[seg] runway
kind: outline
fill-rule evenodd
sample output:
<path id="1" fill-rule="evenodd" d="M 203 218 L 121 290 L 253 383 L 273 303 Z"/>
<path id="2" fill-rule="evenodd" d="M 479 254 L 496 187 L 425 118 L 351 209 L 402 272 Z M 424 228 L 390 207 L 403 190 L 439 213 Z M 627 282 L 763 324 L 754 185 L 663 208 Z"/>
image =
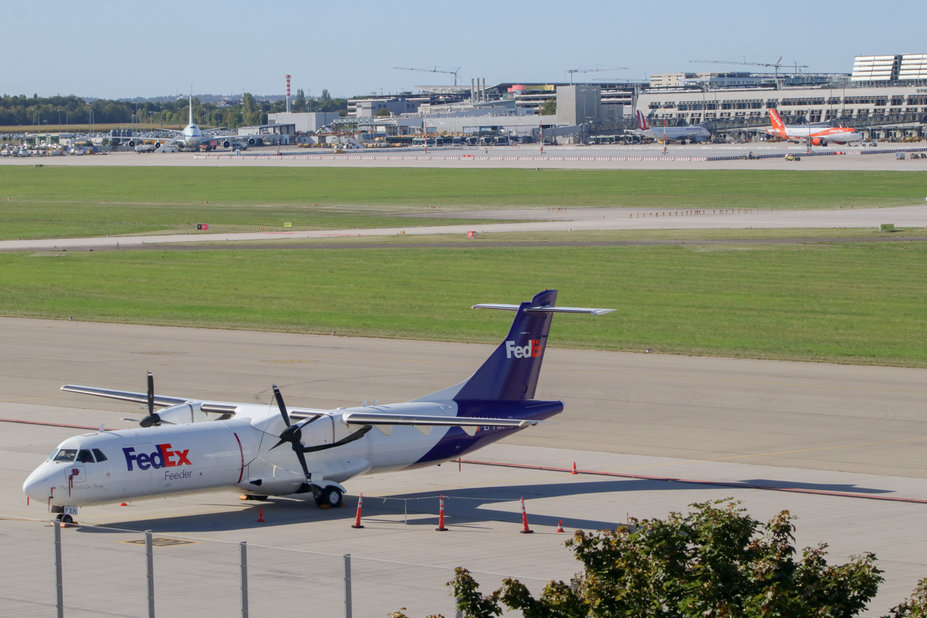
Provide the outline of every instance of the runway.
<path id="1" fill-rule="evenodd" d="M 242 154 L 225 151 L 206 153 L 152 153 L 118 152 L 100 155 L 45 157 L 3 157 L 0 165 L 103 166 L 177 166 L 222 167 L 250 166 L 267 167 L 392 167 L 596 169 L 674 169 L 695 170 L 718 169 L 779 170 L 845 170 L 916 171 L 927 169 L 927 161 L 910 159 L 896 160 L 895 152 L 927 152 L 923 146 L 898 143 L 880 143 L 877 148 L 850 146 L 809 147 L 800 144 L 758 142 L 745 144 L 671 144 L 665 147 L 661 144 L 621 146 L 544 146 L 543 150 L 536 144 L 499 147 L 451 147 L 351 150 L 336 154 L 329 149 L 301 149 L 291 146 L 253 148 Z M 789 153 L 799 155 L 801 161 L 787 161 L 784 156 Z"/>
<path id="2" fill-rule="evenodd" d="M 278 231 L 216 234 L 188 234 L 11 240 L 0 241 L 0 252 L 19 251 L 104 250 L 200 245 L 207 243 L 233 243 L 254 242 L 289 244 L 336 238 L 355 239 L 404 236 L 447 235 L 464 237 L 475 231 L 477 236 L 496 233 L 555 232 L 618 230 L 753 229 L 761 228 L 774 229 L 793 228 L 816 229 L 878 229 L 882 223 L 890 223 L 899 228 L 927 228 L 927 204 L 904 207 L 821 210 L 716 209 L 702 211 L 667 208 L 663 209 L 579 208 L 459 211 L 441 214 L 458 218 L 491 219 L 496 218 L 523 219 L 515 223 L 496 223 L 476 222 L 471 224 L 331 230 Z"/>
<path id="3" fill-rule="evenodd" d="M 798 517 L 798 547 L 829 542 L 831 562 L 845 562 L 851 554 L 874 551 L 887 579 L 869 613 L 884 612 L 907 596 L 927 570 L 927 535 L 923 531 L 927 482 L 923 454 L 927 439 L 925 370 L 549 349 L 537 397 L 563 399 L 567 411 L 547 423 L 456 462 L 418 471 L 356 478 L 347 482 L 346 508 L 333 512 L 286 500 L 242 504 L 234 492 L 218 492 L 82 509 L 81 522 L 196 539 L 191 545 L 159 549 L 157 556 L 187 577 L 162 577 L 159 611 L 235 608 L 235 542 L 268 548 L 255 558 L 251 568 L 258 590 L 274 590 L 280 577 L 309 589 L 329 576 L 343 553 L 351 553 L 367 597 L 357 600 L 381 615 L 409 604 L 413 615 L 452 613 L 443 584 L 458 564 L 472 569 L 486 591 L 498 586 L 503 576 L 517 576 L 538 587 L 549 578 L 568 578 L 579 566 L 554 530 L 560 520 L 568 530 L 611 527 L 631 517 L 664 516 L 697 501 L 733 497 L 742 500 L 752 516 L 764 520 L 785 507 Z M 120 417 L 139 410 L 126 404 L 63 393 L 57 389 L 63 382 L 143 390 L 146 370 L 153 370 L 158 393 L 271 403 L 270 384 L 279 383 L 289 404 L 333 407 L 377 399 L 383 403 L 406 400 L 462 380 L 488 355 L 491 346 L 32 320 L 0 319 L 4 353 L 0 359 L 0 417 L 95 426 L 123 426 Z M 20 486 L 27 472 L 76 429 L 4 423 L 0 441 L 2 493 L 0 529 L 14 554 L 26 556 L 51 555 L 43 505 L 25 505 Z M 145 571 L 125 542 L 138 534 L 66 530 L 66 555 L 96 564 L 94 556 L 106 556 L 110 578 Z M 83 586 L 69 586 L 69 614 L 132 615 L 144 611 L 144 581 L 103 596 L 89 578 Z M 47 579 L 47 560 L 4 561 L 0 574 L 10 585 L 4 603 L 20 615 L 48 615 L 35 584 Z M 438 494 L 448 495 L 448 533 L 435 532 Z M 364 493 L 364 530 L 351 529 L 357 494 Z M 193 592 L 203 568 L 218 574 L 210 591 Z M 533 535 L 520 535 L 520 497 L 525 497 Z M 267 522 L 255 524 L 260 507 Z M 475 464 L 475 460 L 519 467 Z"/>

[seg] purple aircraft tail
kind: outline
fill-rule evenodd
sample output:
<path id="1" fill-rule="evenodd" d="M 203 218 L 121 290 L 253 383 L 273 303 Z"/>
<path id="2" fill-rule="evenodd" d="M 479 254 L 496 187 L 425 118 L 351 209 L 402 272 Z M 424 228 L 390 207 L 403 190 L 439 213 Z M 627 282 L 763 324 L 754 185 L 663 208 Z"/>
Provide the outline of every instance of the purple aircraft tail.
<path id="1" fill-rule="evenodd" d="M 474 305 L 475 308 L 494 308 L 518 311 L 506 338 L 461 389 L 454 399 L 458 401 L 465 400 L 500 401 L 521 401 L 533 398 L 547 342 L 553 312 L 538 309 L 553 308 L 557 295 L 557 290 L 548 290 L 538 294 L 529 302 L 524 302 L 519 305 Z"/>
<path id="2" fill-rule="evenodd" d="M 472 307 L 518 311 L 506 338 L 476 372 L 461 388 L 454 398 L 455 401 L 521 401 L 533 399 L 547 343 L 553 313 L 588 313 L 599 315 L 613 310 L 572 307 L 556 307 L 557 290 L 546 290 L 539 293 L 530 301 L 517 305 L 495 304 L 479 304 Z"/>

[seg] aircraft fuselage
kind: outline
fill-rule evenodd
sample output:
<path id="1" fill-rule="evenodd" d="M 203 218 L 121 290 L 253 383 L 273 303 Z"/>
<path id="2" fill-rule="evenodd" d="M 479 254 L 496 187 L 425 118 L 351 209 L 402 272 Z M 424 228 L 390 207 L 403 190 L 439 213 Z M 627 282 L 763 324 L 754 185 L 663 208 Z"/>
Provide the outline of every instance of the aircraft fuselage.
<path id="1" fill-rule="evenodd" d="M 234 419 L 92 433 L 71 437 L 60 444 L 50 458 L 30 474 L 22 488 L 34 500 L 47 501 L 50 506 L 84 506 L 134 498 L 149 497 L 227 487 L 258 495 L 287 495 L 306 491 L 304 476 L 288 443 L 277 445 L 283 425 L 276 408 L 257 405 L 238 406 Z M 501 438 L 519 428 L 479 426 L 470 434 L 457 427 L 420 428 L 411 426 L 392 426 L 387 433 L 375 429 L 347 444 L 326 448 L 356 430 L 343 423 L 340 411 L 308 410 L 297 413 L 320 415 L 302 427 L 303 443 L 323 448 L 305 455 L 313 483 L 323 480 L 339 483 L 361 473 L 384 472 L 440 463 Z M 411 402 L 349 409 L 345 411 L 455 416 L 459 407 L 453 402 Z M 535 402 L 528 413 L 533 418 L 552 416 L 563 408 L 560 402 Z"/>

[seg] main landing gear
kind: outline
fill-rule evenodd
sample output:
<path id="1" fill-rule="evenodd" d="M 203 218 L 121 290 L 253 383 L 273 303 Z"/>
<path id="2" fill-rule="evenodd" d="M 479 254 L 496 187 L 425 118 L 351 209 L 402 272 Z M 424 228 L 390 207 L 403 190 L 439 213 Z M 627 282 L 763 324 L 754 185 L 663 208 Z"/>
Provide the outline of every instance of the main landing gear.
<path id="1" fill-rule="evenodd" d="M 343 502 L 343 492 L 336 486 L 331 485 L 323 487 L 313 486 L 313 494 L 316 504 L 321 508 L 333 508 L 340 507 Z"/>

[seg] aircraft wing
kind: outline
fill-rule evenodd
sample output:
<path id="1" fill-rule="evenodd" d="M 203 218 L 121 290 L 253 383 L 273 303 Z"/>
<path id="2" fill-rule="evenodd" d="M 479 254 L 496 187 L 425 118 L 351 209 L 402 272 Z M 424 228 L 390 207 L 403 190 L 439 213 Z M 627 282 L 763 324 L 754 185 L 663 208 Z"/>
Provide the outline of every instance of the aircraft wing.
<path id="1" fill-rule="evenodd" d="M 142 404 L 147 404 L 147 393 L 77 385 L 63 385 L 60 390 L 82 394 L 90 395 Z M 234 413 L 238 404 L 210 401 L 201 403 L 200 409 L 205 413 L 226 414 Z M 201 402 L 195 399 L 162 395 L 155 394 L 154 399 L 154 405 L 161 408 L 179 404 Z"/>
<path id="2" fill-rule="evenodd" d="M 409 425 L 474 427 L 483 426 L 506 427 L 517 427 L 522 428 L 539 424 L 540 420 L 501 418 L 444 416 L 432 415 L 417 415 L 359 412 L 345 412 L 343 416 L 343 421 L 348 424 L 371 425 Z"/>
<path id="3" fill-rule="evenodd" d="M 183 132 L 180 130 L 159 128 L 152 131 L 150 133 L 162 134 L 158 136 L 153 137 L 135 136 L 141 139 L 164 140 L 183 140 Z"/>

